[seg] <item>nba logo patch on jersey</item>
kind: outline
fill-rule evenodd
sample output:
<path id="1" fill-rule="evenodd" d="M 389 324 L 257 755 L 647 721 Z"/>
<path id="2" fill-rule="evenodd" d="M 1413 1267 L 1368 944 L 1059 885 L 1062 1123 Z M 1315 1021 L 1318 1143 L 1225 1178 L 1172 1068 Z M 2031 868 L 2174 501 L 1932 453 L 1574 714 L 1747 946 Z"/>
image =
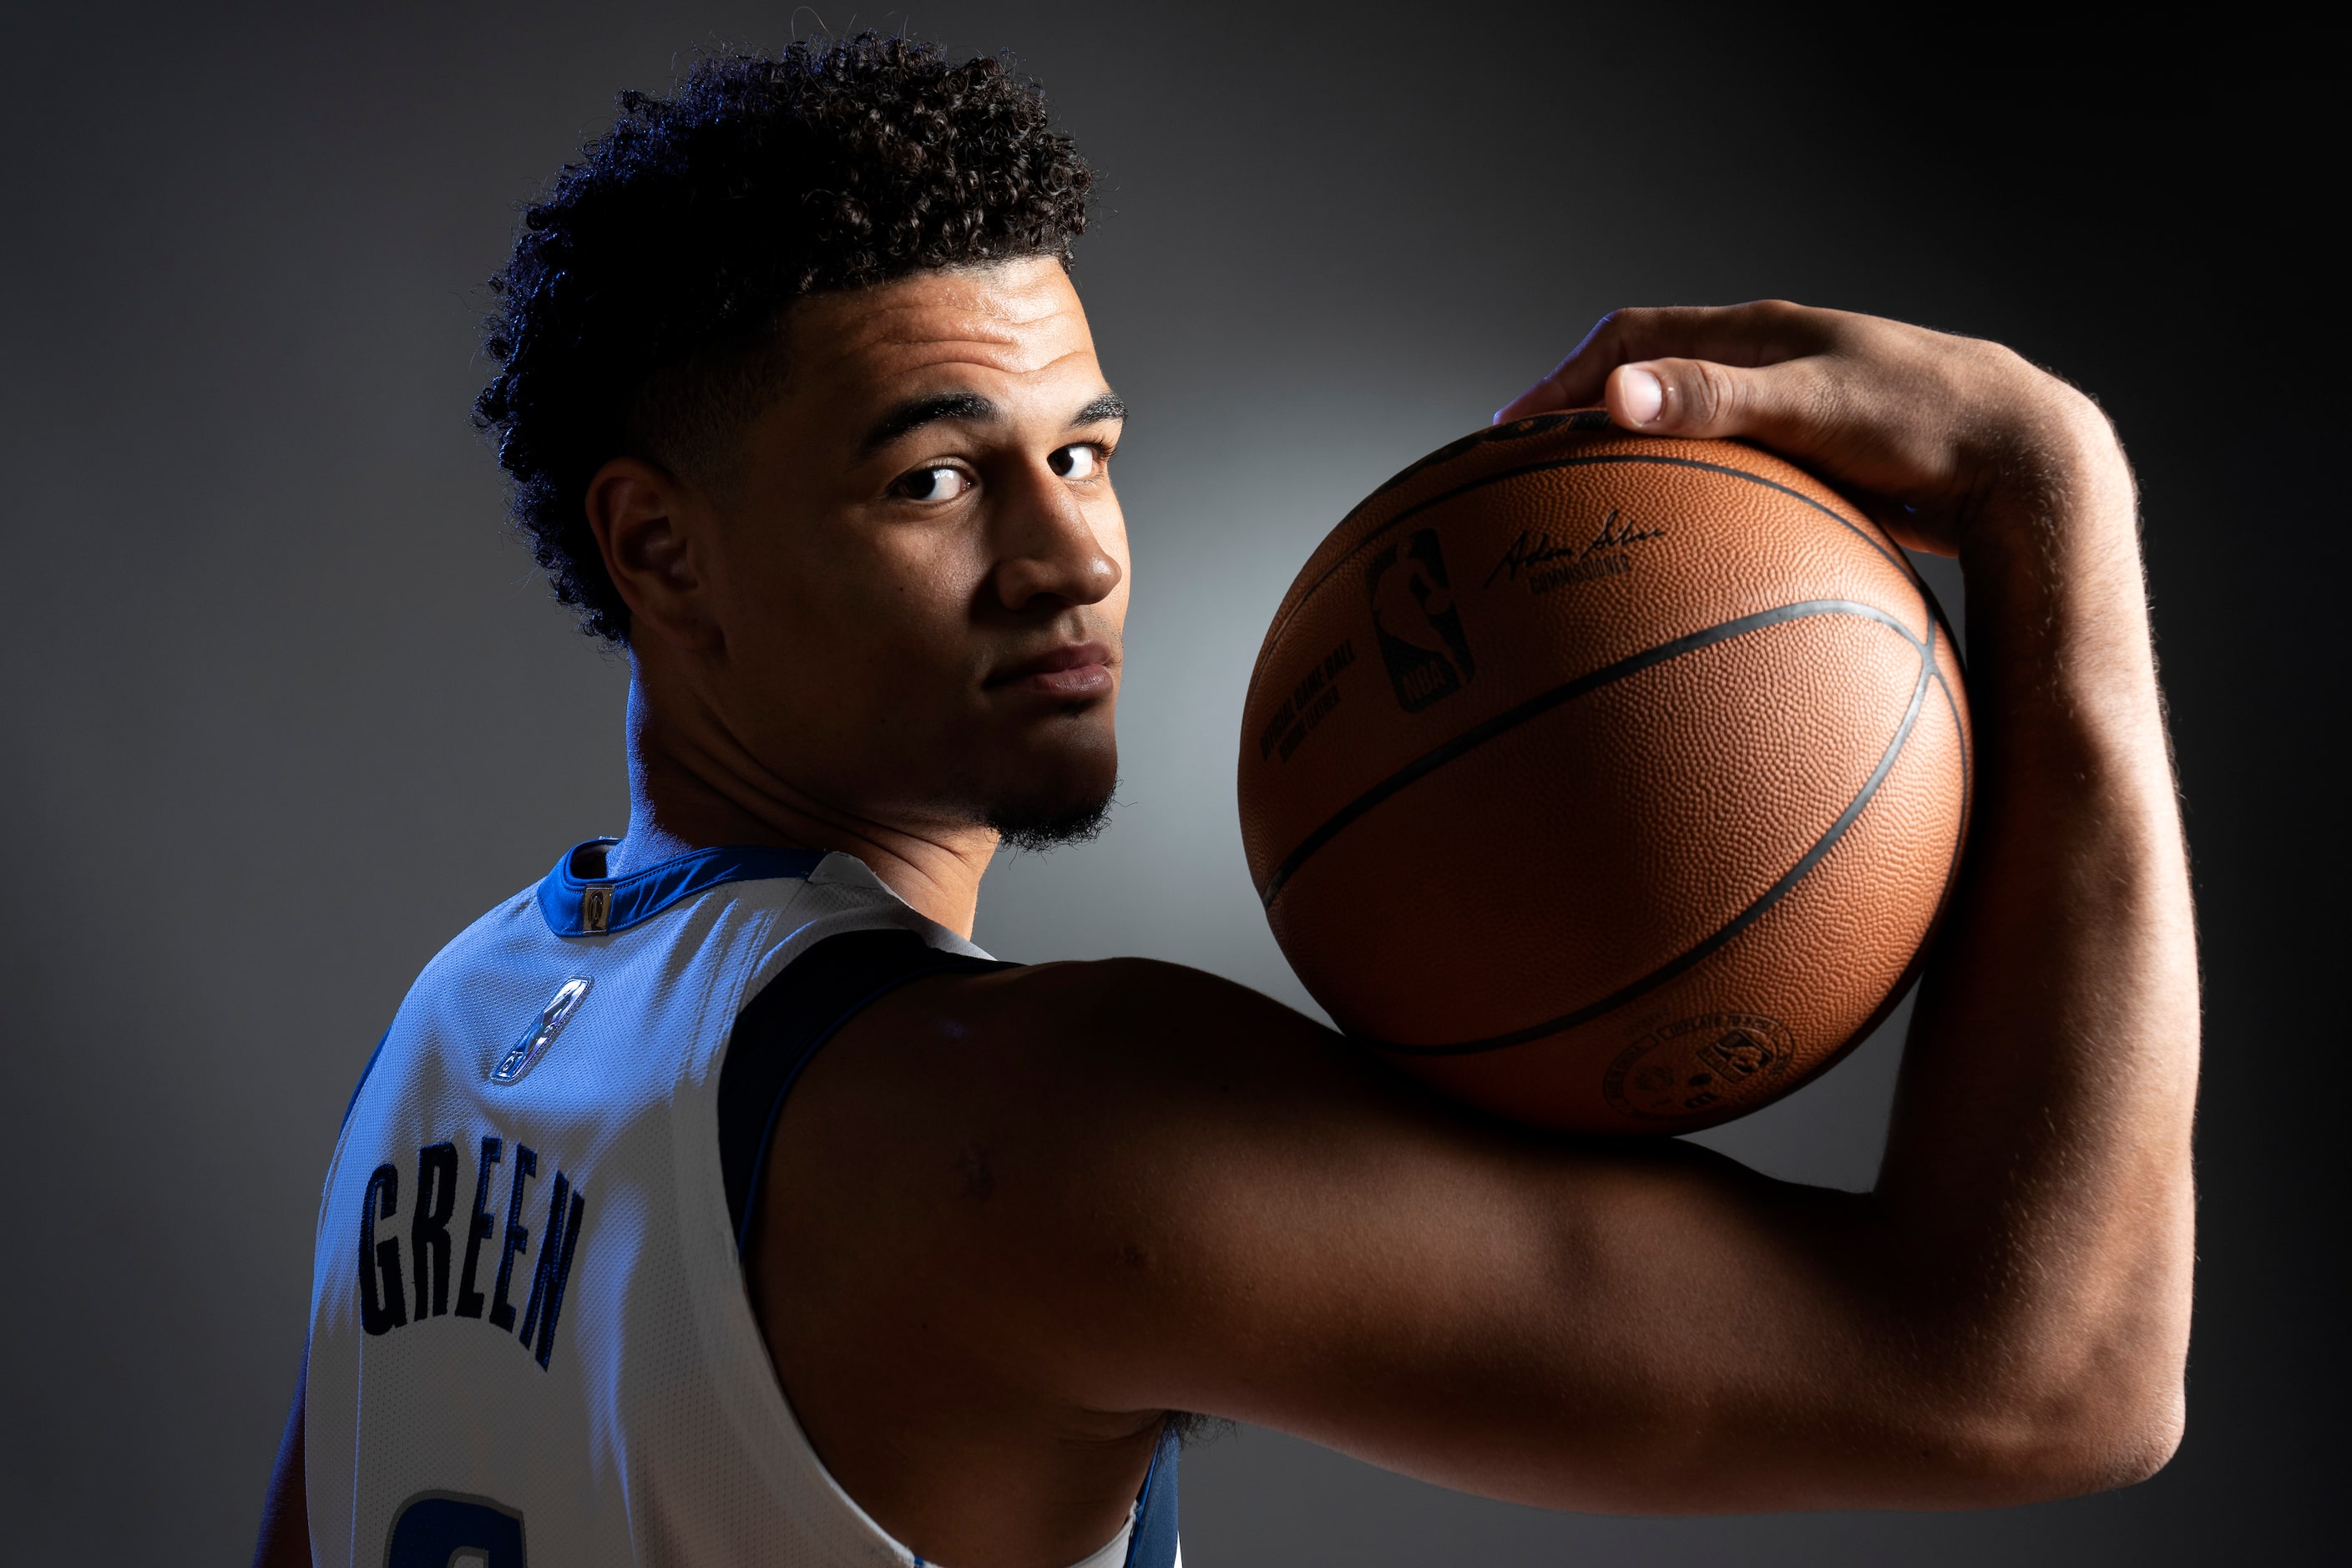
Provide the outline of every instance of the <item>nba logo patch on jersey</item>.
<path id="1" fill-rule="evenodd" d="M 499 1063 L 490 1075 L 490 1082 L 506 1087 L 519 1081 L 537 1065 L 582 1004 L 593 983 L 588 977 L 576 977 L 566 982 L 548 1003 L 540 1016 Z"/>

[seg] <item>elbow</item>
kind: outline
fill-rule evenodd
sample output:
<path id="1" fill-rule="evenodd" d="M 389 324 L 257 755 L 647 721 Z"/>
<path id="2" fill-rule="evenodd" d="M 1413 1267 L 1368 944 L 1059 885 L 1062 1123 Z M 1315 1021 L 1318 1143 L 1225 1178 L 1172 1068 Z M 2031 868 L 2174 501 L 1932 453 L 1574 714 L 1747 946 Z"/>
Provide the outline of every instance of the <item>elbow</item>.
<path id="1" fill-rule="evenodd" d="M 2150 1479 L 2168 1464 L 2180 1445 L 2185 1428 L 2185 1401 L 2177 1395 L 2169 1400 L 2147 1402 L 2148 1407 L 2105 1415 L 2073 1424 L 2036 1474 L 2047 1497 L 2072 1497 L 2131 1486 Z"/>
<path id="2" fill-rule="evenodd" d="M 2071 1387 L 2043 1383 L 2026 1393 L 2005 1391 L 1984 1398 L 1969 1421 L 1961 1467 L 1978 1481 L 1986 1505 L 2001 1506 L 2075 1497 L 2139 1484 L 2163 1469 L 2178 1450 L 2185 1432 L 2186 1392 L 2177 1373 L 2168 1378 L 2092 1381 Z"/>
<path id="3" fill-rule="evenodd" d="M 2028 1309 L 1975 1314 L 1926 1342 L 1942 1352 L 1914 1364 L 1934 1386 L 1933 1392 L 1913 1385 L 1922 1409 L 1952 1437 L 1946 1483 L 1957 1482 L 1965 1506 L 2000 1506 L 2060 1500 L 2136 1485 L 2155 1477 L 2175 1456 L 2185 1436 L 2189 1302 L 2186 1289 L 2146 1289 L 2009 1304 Z"/>

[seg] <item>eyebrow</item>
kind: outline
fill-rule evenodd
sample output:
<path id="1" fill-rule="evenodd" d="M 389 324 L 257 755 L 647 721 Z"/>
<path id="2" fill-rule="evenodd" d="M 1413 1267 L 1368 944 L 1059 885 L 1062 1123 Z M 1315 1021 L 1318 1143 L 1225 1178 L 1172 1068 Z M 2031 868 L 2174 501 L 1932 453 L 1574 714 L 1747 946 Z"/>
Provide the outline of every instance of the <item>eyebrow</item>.
<path id="1" fill-rule="evenodd" d="M 919 397 L 901 404 L 886 413 L 867 432 L 859 444 L 860 457 L 871 454 L 926 425 L 943 420 L 984 421 L 995 418 L 1000 411 L 991 400 L 971 393 L 952 393 Z"/>
<path id="2" fill-rule="evenodd" d="M 887 411 L 866 433 L 857 447 L 862 458 L 874 453 L 926 425 L 945 420 L 984 422 L 997 418 L 1001 409 L 988 398 L 971 393 L 949 393 L 913 398 Z M 1103 393 L 1079 410 L 1070 422 L 1072 427 L 1127 418 L 1127 405 L 1114 394 Z"/>

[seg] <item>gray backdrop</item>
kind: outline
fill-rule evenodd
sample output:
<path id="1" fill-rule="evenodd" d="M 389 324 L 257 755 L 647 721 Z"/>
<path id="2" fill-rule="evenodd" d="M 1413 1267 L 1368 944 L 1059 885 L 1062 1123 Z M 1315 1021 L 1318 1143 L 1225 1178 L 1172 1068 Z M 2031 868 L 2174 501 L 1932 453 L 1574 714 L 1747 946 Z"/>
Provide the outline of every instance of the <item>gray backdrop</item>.
<path id="1" fill-rule="evenodd" d="M 1312 542 L 1378 479 L 1484 419 L 1615 304 L 1793 296 L 2000 337 L 2086 384 L 2116 414 L 2145 480 L 2153 583 L 2200 874 L 2210 987 L 2203 1269 L 2188 1446 L 2158 1479 L 2122 1495 L 1993 1514 L 1617 1521 L 1485 1504 L 1246 1429 L 1187 1456 L 1184 1528 L 1192 1563 L 2181 1563 L 2315 1557 L 2321 1494 L 2341 1472 L 2327 1123 L 2346 1028 L 2316 983 L 2343 858 L 2318 746 L 2345 712 L 2324 604 L 2344 559 L 2323 351 L 2340 336 L 2317 300 L 2314 198 L 2295 165 L 2317 129 L 2291 40 L 2142 34 L 2073 43 L 1977 14 L 1895 37 L 1883 15 L 1509 6 L 1169 8 L 945 3 L 910 21 L 954 47 L 1018 51 L 1105 176 L 1077 277 L 1133 424 L 1119 466 L 1137 558 L 1119 815 L 1098 845 L 1001 863 L 982 898 L 980 940 L 1018 958 L 1147 953 L 1199 963 L 1302 1003 L 1249 893 L 1230 796 L 1242 686 L 1266 617 Z M 694 45 L 908 18 L 759 5 L 258 9 L 17 5 L 5 13 L 0 163 L 0 569 L 10 632 L 0 743 L 0 1117 L 7 1271 L 0 1290 L 0 1531 L 10 1561 L 232 1562 L 246 1551 L 301 1342 L 316 1188 L 351 1082 L 404 987 L 436 945 L 578 839 L 622 825 L 621 667 L 571 633 L 503 525 L 495 465 L 467 426 L 478 318 L 520 202 L 606 116 L 616 88 L 665 84 Z M 1815 1087 L 1717 1140 L 1774 1172 L 1860 1186 L 1870 1179 L 1899 1042 L 1890 1034 Z"/>

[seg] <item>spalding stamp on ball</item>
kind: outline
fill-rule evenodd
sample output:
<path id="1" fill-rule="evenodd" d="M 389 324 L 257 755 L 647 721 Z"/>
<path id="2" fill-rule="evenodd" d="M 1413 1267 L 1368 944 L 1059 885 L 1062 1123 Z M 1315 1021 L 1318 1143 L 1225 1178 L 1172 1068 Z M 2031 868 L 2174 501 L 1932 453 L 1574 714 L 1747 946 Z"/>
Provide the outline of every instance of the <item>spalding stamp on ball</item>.
<path id="1" fill-rule="evenodd" d="M 1795 1052 L 1788 1029 L 1778 1020 L 1757 1014 L 1728 1011 L 1704 1014 L 1666 1026 L 1641 1038 L 1620 1053 L 1604 1074 L 1603 1090 L 1610 1102 L 1626 1114 L 1646 1119 L 1685 1119 L 1748 1099 L 1785 1072 Z"/>

